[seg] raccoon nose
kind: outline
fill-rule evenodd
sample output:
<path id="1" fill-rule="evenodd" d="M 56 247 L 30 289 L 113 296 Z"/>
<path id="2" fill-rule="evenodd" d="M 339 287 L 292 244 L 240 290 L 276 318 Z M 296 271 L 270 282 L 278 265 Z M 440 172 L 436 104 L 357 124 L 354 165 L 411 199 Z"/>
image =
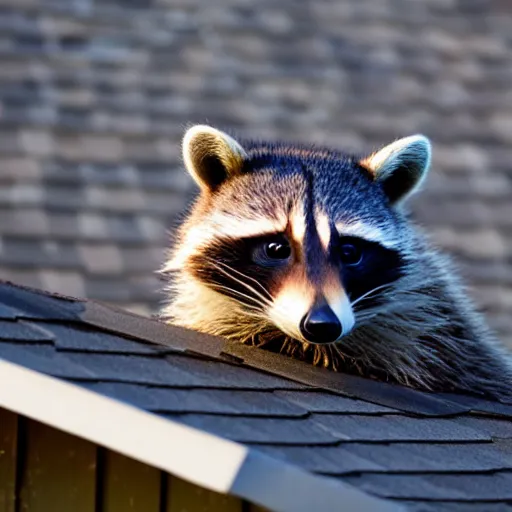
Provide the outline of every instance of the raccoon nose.
<path id="1" fill-rule="evenodd" d="M 338 339 L 342 332 L 342 325 L 333 311 L 325 301 L 314 306 L 302 319 L 300 325 L 300 329 L 302 334 L 307 341 L 318 344 L 325 343 L 330 343 Z"/>

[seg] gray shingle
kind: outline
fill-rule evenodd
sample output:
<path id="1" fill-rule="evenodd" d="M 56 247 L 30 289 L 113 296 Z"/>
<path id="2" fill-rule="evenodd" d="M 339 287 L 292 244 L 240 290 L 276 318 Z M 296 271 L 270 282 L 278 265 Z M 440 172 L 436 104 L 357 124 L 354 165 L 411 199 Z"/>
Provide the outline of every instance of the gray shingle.
<path id="1" fill-rule="evenodd" d="M 509 447 L 503 447 L 503 450 L 493 444 L 485 443 L 462 443 L 458 444 L 446 443 L 412 443 L 375 444 L 349 443 L 342 446 L 345 450 L 380 466 L 384 471 L 405 472 L 426 472 L 433 471 L 450 473 L 457 472 L 481 472 L 502 469 L 512 469 L 512 452 Z"/>
<path id="2" fill-rule="evenodd" d="M 6 320 L 14 320 L 18 317 L 22 316 L 22 311 L 16 309 L 1 303 L 0 304 L 0 318 Z"/>
<path id="3" fill-rule="evenodd" d="M 314 421 L 334 434 L 340 434 L 353 441 L 429 441 L 433 442 L 474 441 L 490 440 L 489 434 L 460 424 L 454 420 L 433 418 L 417 418 L 389 415 L 375 417 L 354 415 L 314 414 Z"/>
<path id="4" fill-rule="evenodd" d="M 274 417 L 305 417 L 308 413 L 299 407 L 288 403 L 278 398 L 271 392 L 262 392 L 213 389 L 174 389 L 115 383 L 92 383 L 85 386 L 92 390 L 135 405 L 142 408 L 155 412 L 179 414 L 186 413 L 196 413 L 219 414 L 234 416 L 244 415 L 249 416 Z"/>
<path id="5" fill-rule="evenodd" d="M 42 329 L 55 337 L 55 345 L 57 350 L 64 351 L 106 353 L 112 353 L 132 355 L 160 355 L 169 350 L 162 347 L 151 344 L 133 341 L 129 339 L 105 333 L 98 333 L 93 330 L 80 327 L 74 327 L 52 323 L 46 323 L 34 324 L 32 321 L 29 325 Z"/>
<path id="6" fill-rule="evenodd" d="M 59 269 L 81 268 L 81 264 L 79 256 L 75 246 L 69 243 L 63 243 L 7 237 L 5 237 L 3 243 L 3 249 L 0 259 L 1 264 L 5 265 L 9 265 L 14 268 L 21 267 L 29 268 L 40 267 L 53 267 Z"/>
<path id="7" fill-rule="evenodd" d="M 51 342 L 55 339 L 51 332 L 42 327 L 34 325 L 29 323 L 16 321 L 2 320 L 0 323 L 0 340 L 27 342 Z"/>
<path id="8" fill-rule="evenodd" d="M 171 356 L 165 358 L 87 353 L 69 352 L 64 356 L 62 352 L 61 359 L 68 361 L 74 365 L 82 367 L 94 375 L 95 380 L 100 380 L 181 388 L 196 387 L 210 387 L 236 389 L 295 389 L 296 385 L 275 377 L 244 368 L 234 368 L 227 364 L 190 358 Z"/>
<path id="9" fill-rule="evenodd" d="M 455 420 L 460 424 L 473 429 L 476 431 L 481 432 L 494 438 L 508 439 L 512 439 L 512 421 L 509 419 L 494 419 L 474 417 L 465 417 Z"/>
<path id="10" fill-rule="evenodd" d="M 391 386 L 382 387 L 382 383 L 352 375 L 340 373 L 334 373 L 328 370 L 319 369 L 291 358 L 283 358 L 277 359 L 271 352 L 238 343 L 227 343 L 223 349 L 224 353 L 240 358 L 246 365 L 267 370 L 278 375 L 290 378 L 311 387 L 319 387 L 344 396 L 360 399 L 368 402 L 414 414 L 433 416 L 446 416 L 469 410 L 469 406 L 446 400 L 433 394 L 424 393 L 402 386 Z"/>
<path id="11" fill-rule="evenodd" d="M 90 279 L 85 282 L 86 295 L 100 301 L 121 304 L 136 300 L 138 298 L 132 296 L 132 292 L 126 282 L 126 280 L 121 279 L 118 277 L 99 276 Z"/>
<path id="12" fill-rule="evenodd" d="M 291 463 L 296 464 L 310 471 L 327 474 L 336 475 L 341 475 L 353 473 L 366 472 L 385 471 L 384 467 L 365 457 L 361 457 L 349 449 L 350 445 L 346 444 L 342 446 L 267 446 L 261 445 L 256 448 L 274 457 L 281 458 Z"/>
<path id="13" fill-rule="evenodd" d="M 397 411 L 390 408 L 384 407 L 368 402 L 327 394 L 324 392 L 308 392 L 300 391 L 296 392 L 286 391 L 277 391 L 277 395 L 293 403 L 297 404 L 311 412 L 324 413 L 339 413 L 348 414 L 352 413 L 369 414 L 373 414 L 392 413 Z"/>
<path id="14" fill-rule="evenodd" d="M 342 477 L 344 481 L 361 489 L 375 495 L 388 498 L 407 499 L 415 499 L 438 500 L 446 499 L 455 500 L 462 500 L 466 497 L 465 493 L 455 489 L 438 487 L 434 482 L 430 482 L 425 475 L 395 475 L 365 474 L 360 476 L 346 477 Z"/>
<path id="15" fill-rule="evenodd" d="M 405 506 L 409 510 L 416 512 L 437 512 L 441 511 L 446 512 L 481 512 L 483 509 L 486 512 L 512 512 L 512 505 L 508 505 L 505 503 L 473 502 L 459 503 L 434 501 L 436 502 L 418 502 L 403 500 L 396 502 L 401 506 Z"/>
<path id="16" fill-rule="evenodd" d="M 23 312 L 23 318 L 34 319 L 45 319 L 50 318 L 54 320 L 67 320 L 69 321 L 78 320 L 84 308 L 84 303 L 79 300 L 74 301 L 44 292 L 39 292 L 4 283 L 0 283 L 0 303 L 6 304 Z"/>
<path id="17" fill-rule="evenodd" d="M 119 243 L 139 243 L 144 242 L 144 235 L 140 229 L 137 217 L 134 215 L 113 215 L 106 218 L 109 233 L 113 240 L 115 240 Z"/>
<path id="18" fill-rule="evenodd" d="M 309 419 L 300 420 L 294 419 L 252 418 L 237 418 L 202 415 L 186 415 L 174 418 L 188 425 L 199 428 L 226 438 L 240 442 L 256 444 L 279 444 L 283 445 L 292 444 L 306 444 L 313 445 L 332 444 L 344 437 L 340 435 L 335 436 L 323 429 Z"/>
<path id="19" fill-rule="evenodd" d="M 512 500 L 512 473 L 503 473 L 474 475 L 469 474 L 447 475 L 364 475 L 360 477 L 345 477 L 344 480 L 379 496 L 408 499 L 443 500 L 454 500 L 467 501 L 480 500 L 499 501 Z"/>
<path id="20" fill-rule="evenodd" d="M 95 372 L 71 361 L 64 355 L 57 353 L 51 346 L 21 344 L 2 342 L 0 345 L 0 358 L 23 366 L 35 371 L 60 378 L 96 380 L 97 376 Z"/>
<path id="21" fill-rule="evenodd" d="M 186 357 L 173 357 L 168 359 L 168 363 L 173 367 L 205 384 L 211 386 L 214 382 L 216 387 L 229 387 L 234 389 L 239 388 L 254 389 L 294 389 L 301 388 L 296 383 L 265 373 L 213 361 L 208 361 Z"/>
<path id="22" fill-rule="evenodd" d="M 503 403 L 486 400 L 471 396 L 458 395 L 442 394 L 443 398 L 448 400 L 452 399 L 458 403 L 465 404 L 475 413 L 489 413 L 498 416 L 512 417 L 512 404 Z"/>

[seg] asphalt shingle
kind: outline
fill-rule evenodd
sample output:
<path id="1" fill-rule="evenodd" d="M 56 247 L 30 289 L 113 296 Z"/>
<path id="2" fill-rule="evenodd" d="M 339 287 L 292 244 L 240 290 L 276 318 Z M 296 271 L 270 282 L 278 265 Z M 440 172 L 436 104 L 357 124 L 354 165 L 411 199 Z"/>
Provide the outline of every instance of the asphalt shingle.
<path id="1" fill-rule="evenodd" d="M 0 340 L 27 342 L 51 342 L 55 339 L 51 332 L 41 327 L 27 323 L 8 320 L 2 320 L 0 323 Z"/>
<path id="2" fill-rule="evenodd" d="M 85 384 L 88 389 L 121 400 L 134 404 L 141 408 L 160 413 L 182 414 L 186 413 L 219 414 L 230 416 L 273 417 L 294 417 L 301 418 L 307 416 L 307 411 L 299 407 L 284 401 L 271 392 L 239 391 L 231 389 L 182 389 L 155 387 L 149 387 L 138 385 L 107 382 Z"/>
<path id="3" fill-rule="evenodd" d="M 483 510 L 487 512 L 512 512 L 512 506 L 504 503 L 476 502 L 442 502 L 436 501 L 428 503 L 429 502 L 421 502 L 421 503 L 404 500 L 401 500 L 396 503 L 407 507 L 407 509 L 415 512 L 436 512 L 440 510 L 447 512 L 479 512 Z"/>
<path id="4" fill-rule="evenodd" d="M 12 307 L 8 306 L 4 304 L 0 304 L 0 318 L 3 320 L 14 320 L 19 317 L 22 316 L 22 311 L 16 309 Z"/>
<path id="5" fill-rule="evenodd" d="M 166 352 L 164 348 L 131 340 L 117 336 L 104 333 L 98 333 L 93 330 L 52 323 L 45 323 L 35 324 L 32 321 L 29 325 L 43 329 L 47 332 L 53 334 L 56 349 L 60 351 L 104 353 L 112 353 L 132 355 L 160 355 Z"/>
<path id="6" fill-rule="evenodd" d="M 478 501 L 488 501 L 495 502 L 512 500 L 512 474 L 507 472 L 492 474 L 469 475 L 465 474 L 449 475 L 384 475 L 370 474 L 357 477 L 345 477 L 344 480 L 383 497 L 407 499 Z"/>
<path id="7" fill-rule="evenodd" d="M 363 459 L 371 461 L 382 468 L 384 472 L 388 471 L 399 472 L 442 472 L 449 473 L 469 471 L 480 472 L 504 469 L 511 469 L 512 461 L 510 447 L 504 447 L 503 451 L 497 447 L 486 442 L 480 443 L 397 443 L 390 444 L 376 444 L 350 443 L 343 446 L 344 450 L 359 456 Z"/>
<path id="8" fill-rule="evenodd" d="M 339 413 L 348 414 L 352 413 L 367 414 L 373 414 L 392 413 L 397 411 L 387 407 L 383 407 L 369 402 L 341 397 L 337 395 L 329 395 L 325 393 L 307 392 L 299 392 L 279 391 L 275 393 L 281 397 L 306 409 L 311 412 L 324 413 Z"/>
<path id="9" fill-rule="evenodd" d="M 479 441 L 490 440 L 489 434 L 457 423 L 449 419 L 426 418 L 417 418 L 389 415 L 374 417 L 359 415 L 342 416 L 334 414 L 313 415 L 316 422 L 334 434 L 340 434 L 353 441 L 377 441 L 381 442 L 394 441 L 444 441 L 448 442 L 459 441 Z"/>
<path id="10" fill-rule="evenodd" d="M 6 304 L 10 308 L 15 308 L 22 312 L 22 318 L 35 319 L 43 319 L 50 318 L 54 320 L 66 320 L 70 321 L 77 320 L 84 308 L 83 303 L 79 300 L 69 300 L 62 296 L 39 293 L 35 294 L 31 289 L 18 286 L 7 283 L 0 286 L 0 303 Z"/>
<path id="11" fill-rule="evenodd" d="M 486 434 L 494 438 L 507 439 L 512 439 L 512 421 L 509 419 L 495 419 L 491 420 L 487 418 L 471 417 L 466 417 L 458 419 L 458 423 L 465 426 Z"/>
<path id="12" fill-rule="evenodd" d="M 301 445 L 312 445 L 333 444 L 342 439 L 342 434 L 333 434 L 327 431 L 310 419 L 305 419 L 300 421 L 285 419 L 263 418 L 232 418 L 204 415 L 188 415 L 180 418 L 184 423 L 235 441 L 254 444 Z"/>
<path id="13" fill-rule="evenodd" d="M 316 446 L 313 448 L 310 446 L 287 446 L 281 445 L 277 446 L 259 445 L 257 449 L 272 456 L 280 458 L 305 468 L 310 471 L 332 475 L 341 475 L 355 473 L 366 472 L 385 471 L 384 467 L 381 466 L 370 459 L 361 457 L 352 451 L 345 448 L 349 445 L 337 446 Z"/>

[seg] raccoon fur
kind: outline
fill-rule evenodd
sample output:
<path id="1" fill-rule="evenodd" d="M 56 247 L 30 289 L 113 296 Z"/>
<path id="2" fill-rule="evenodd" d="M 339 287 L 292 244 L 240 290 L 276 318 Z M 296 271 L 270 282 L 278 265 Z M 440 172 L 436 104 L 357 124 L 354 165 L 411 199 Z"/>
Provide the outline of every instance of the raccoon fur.
<path id="1" fill-rule="evenodd" d="M 168 300 L 160 315 L 167 322 L 275 351 L 330 369 L 410 386 L 423 390 L 469 392 L 499 399 L 512 397 L 512 365 L 510 355 L 495 340 L 462 288 L 449 260 L 435 249 L 421 230 L 408 218 L 405 203 L 420 188 L 429 168 L 431 150 L 429 140 L 420 134 L 400 139 L 362 159 L 335 151 L 275 143 L 241 142 L 213 127 L 198 125 L 188 129 L 182 142 L 185 167 L 201 190 L 181 227 L 163 273 L 169 275 Z"/>

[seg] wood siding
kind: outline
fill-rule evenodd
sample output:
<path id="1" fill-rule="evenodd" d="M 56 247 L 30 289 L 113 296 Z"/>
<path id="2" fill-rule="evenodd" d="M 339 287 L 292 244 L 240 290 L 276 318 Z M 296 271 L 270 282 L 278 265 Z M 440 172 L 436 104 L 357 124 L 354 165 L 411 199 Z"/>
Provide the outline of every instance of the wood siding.
<path id="1" fill-rule="evenodd" d="M 228 512 L 266 512 L 261 508 L 245 502 L 235 497 L 218 494 L 162 472 L 139 462 L 29 419 L 24 418 L 0 408 L 0 512 Z"/>
<path id="2" fill-rule="evenodd" d="M 16 479 L 17 463 L 17 452 L 18 418 L 16 414 L 10 412 L 0 408 L 0 512 L 15 512 Z"/>
<path id="3" fill-rule="evenodd" d="M 88 512 L 94 509 L 96 497 L 95 489 L 96 461 L 96 448 L 93 444 L 34 421 L 27 420 L 20 423 L 24 426 L 19 430 L 18 442 L 23 443 L 19 451 L 18 462 L 21 469 L 18 473 L 17 483 L 19 504 L 20 511 L 41 512 L 49 512 L 48 504 L 52 504 L 53 510 Z"/>
<path id="4" fill-rule="evenodd" d="M 103 473 L 99 475 L 98 484 L 103 487 L 98 491 L 101 498 L 101 504 L 100 508 L 102 512 L 160 512 L 162 473 L 156 469 L 106 449 L 99 457 L 99 468 Z"/>
<path id="5" fill-rule="evenodd" d="M 231 496 L 222 495 L 197 486 L 178 478 L 170 478 L 168 485 L 168 496 L 166 512 L 206 512 L 213 511 L 236 512 L 243 512 L 241 500 Z"/>

